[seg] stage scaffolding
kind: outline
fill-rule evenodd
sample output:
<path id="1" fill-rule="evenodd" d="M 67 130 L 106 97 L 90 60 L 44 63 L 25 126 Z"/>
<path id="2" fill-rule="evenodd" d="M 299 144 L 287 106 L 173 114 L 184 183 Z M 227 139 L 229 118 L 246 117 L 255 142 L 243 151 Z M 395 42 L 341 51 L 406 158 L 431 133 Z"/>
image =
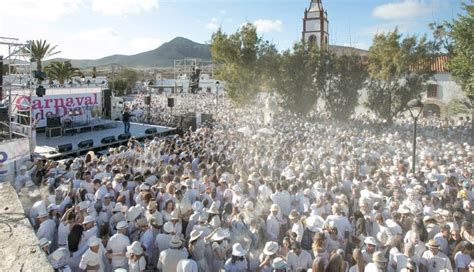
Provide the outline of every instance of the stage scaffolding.
<path id="1" fill-rule="evenodd" d="M 30 43 L 22 43 L 16 38 L 0 37 L 0 46 L 4 47 L 3 52 L 8 52 L 6 56 L 3 56 L 3 64 L 6 64 L 7 70 L 4 71 L 2 89 L 2 99 L 1 103 L 3 108 L 8 108 L 8 118 L 4 118 L 5 121 L 0 121 L 1 132 L 5 140 L 20 137 L 24 137 L 31 138 L 32 129 L 32 109 L 30 102 L 38 84 L 32 75 L 32 63 L 33 61 L 30 48 Z"/>

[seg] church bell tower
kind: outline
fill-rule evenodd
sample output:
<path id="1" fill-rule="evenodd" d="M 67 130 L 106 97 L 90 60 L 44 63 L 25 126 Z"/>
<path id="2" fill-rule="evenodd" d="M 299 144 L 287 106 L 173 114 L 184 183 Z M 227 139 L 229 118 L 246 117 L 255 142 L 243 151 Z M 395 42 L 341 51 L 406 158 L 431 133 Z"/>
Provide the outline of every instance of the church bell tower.
<path id="1" fill-rule="evenodd" d="M 328 33 L 328 24 L 327 13 L 324 9 L 322 4 L 322 0 L 311 0 L 309 9 L 305 9 L 305 12 L 303 20 L 303 25 L 302 40 L 304 44 L 312 43 L 316 43 L 317 46 L 322 49 L 327 49 L 328 47 L 329 34 Z"/>

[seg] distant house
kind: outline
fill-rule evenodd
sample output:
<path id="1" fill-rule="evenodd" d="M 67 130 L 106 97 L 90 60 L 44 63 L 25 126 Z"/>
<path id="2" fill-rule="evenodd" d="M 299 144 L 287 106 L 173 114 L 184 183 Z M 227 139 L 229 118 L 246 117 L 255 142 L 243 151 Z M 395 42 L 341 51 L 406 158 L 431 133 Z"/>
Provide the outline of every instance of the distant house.
<path id="1" fill-rule="evenodd" d="M 447 64 L 449 59 L 448 56 L 439 56 L 430 60 L 430 67 L 432 72 L 434 72 L 432 79 L 427 82 L 428 87 L 426 92 L 422 93 L 422 101 L 424 104 L 424 110 L 423 114 L 425 117 L 436 116 L 443 118 L 452 116 L 454 114 L 450 110 L 450 103 L 456 100 L 464 101 L 465 96 L 460 86 L 450 74 L 447 68 Z"/>

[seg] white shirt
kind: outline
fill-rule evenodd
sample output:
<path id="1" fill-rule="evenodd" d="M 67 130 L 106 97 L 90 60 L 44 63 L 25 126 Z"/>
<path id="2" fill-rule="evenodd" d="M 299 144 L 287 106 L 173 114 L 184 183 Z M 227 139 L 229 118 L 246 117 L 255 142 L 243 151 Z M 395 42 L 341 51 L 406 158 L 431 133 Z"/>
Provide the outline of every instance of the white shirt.
<path id="1" fill-rule="evenodd" d="M 194 260 L 190 259 L 184 259 L 179 261 L 177 267 L 176 272 L 198 272 L 198 266 L 196 262 Z"/>
<path id="2" fill-rule="evenodd" d="M 281 191 L 283 192 L 278 192 L 274 193 L 271 197 L 272 201 L 280 207 L 282 215 L 287 216 L 288 216 L 291 210 L 291 198 L 290 194 L 286 191 Z"/>
<path id="3" fill-rule="evenodd" d="M 105 269 L 101 261 L 101 254 L 100 256 L 101 251 L 99 250 L 98 254 L 94 252 L 89 248 L 82 256 L 81 260 L 79 264 L 79 268 L 88 271 L 85 269 L 89 266 L 93 267 L 99 265 L 100 267 L 98 271 L 105 271 Z"/>
<path id="4" fill-rule="evenodd" d="M 272 214 L 271 214 L 267 217 L 266 226 L 266 231 L 268 235 L 270 240 L 277 241 L 279 236 L 280 228 L 280 222 L 277 217 Z"/>
<path id="5" fill-rule="evenodd" d="M 448 257 L 440 251 L 438 252 L 436 256 L 434 256 L 432 252 L 428 250 L 423 253 L 422 257 L 421 262 L 428 270 L 428 272 L 438 272 L 442 269 L 447 269 L 451 271 L 452 271 L 452 268 L 451 263 Z"/>
<path id="6" fill-rule="evenodd" d="M 107 244 L 107 250 L 110 251 L 110 250 L 114 253 L 125 253 L 126 251 L 126 247 L 130 245 L 130 241 L 128 237 L 120 233 L 117 233 L 111 237 Z M 121 267 L 126 267 L 127 261 L 127 259 L 125 255 L 123 256 L 113 256 L 112 259 L 111 263 L 114 268 Z"/>
<path id="7" fill-rule="evenodd" d="M 296 222 L 298 223 L 292 225 L 291 231 L 297 234 L 296 241 L 300 243 L 303 237 L 304 229 L 303 223 L 302 225 L 301 221 Z"/>
<path id="8" fill-rule="evenodd" d="M 184 259 L 187 259 L 188 255 L 188 253 L 186 249 L 185 248 L 181 249 L 174 249 L 170 248 L 160 253 L 158 262 L 157 267 L 160 271 L 166 272 L 170 271 L 176 271 L 177 269 L 178 262 Z"/>
<path id="9" fill-rule="evenodd" d="M 440 247 L 440 251 L 441 251 L 446 255 L 450 254 L 449 253 L 449 247 L 448 240 L 441 234 L 443 233 L 439 233 L 434 236 L 434 240 L 437 242 Z"/>
<path id="10" fill-rule="evenodd" d="M 55 221 L 51 219 L 47 219 L 47 220 L 40 224 L 40 226 L 37 232 L 37 235 L 38 239 L 45 238 L 52 242 L 56 237 L 56 225 Z"/>
<path id="11" fill-rule="evenodd" d="M 311 268 L 312 264 L 313 261 L 311 256 L 307 251 L 303 250 L 302 251 L 299 256 L 294 253 L 292 249 L 289 253 L 288 251 L 287 260 L 287 266 L 290 272 L 291 271 L 296 271 L 296 269 L 301 268 L 307 269 Z"/>
<path id="12" fill-rule="evenodd" d="M 60 223 L 58 229 L 58 246 L 63 247 L 67 246 L 68 242 L 67 239 L 70 232 L 70 225 L 68 224 Z"/>
<path id="13" fill-rule="evenodd" d="M 145 270 L 146 268 L 146 261 L 144 257 L 145 256 L 141 256 L 138 262 L 132 261 L 130 258 L 128 262 L 129 266 L 129 272 L 140 272 Z"/>
<path id="14" fill-rule="evenodd" d="M 466 254 L 465 254 L 460 251 L 455 254 L 455 259 L 454 257 L 455 265 L 455 271 L 458 271 L 458 269 L 463 268 L 464 268 L 468 269 L 471 259 L 470 255 Z"/>
<path id="15" fill-rule="evenodd" d="M 157 246 L 158 252 L 161 252 L 169 248 L 169 243 L 172 237 L 172 235 L 168 234 L 159 234 L 156 236 L 155 243 L 156 248 Z"/>

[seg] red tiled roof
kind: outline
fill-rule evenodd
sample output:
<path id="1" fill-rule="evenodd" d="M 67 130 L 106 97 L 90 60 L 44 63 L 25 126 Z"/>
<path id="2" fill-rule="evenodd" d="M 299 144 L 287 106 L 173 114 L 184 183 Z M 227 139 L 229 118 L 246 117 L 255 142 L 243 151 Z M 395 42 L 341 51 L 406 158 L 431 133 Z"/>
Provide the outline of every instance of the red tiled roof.
<path id="1" fill-rule="evenodd" d="M 412 71 L 419 71 L 428 69 L 432 72 L 439 73 L 445 72 L 449 72 L 447 66 L 449 59 L 449 57 L 445 55 L 441 56 L 438 56 L 421 61 L 418 63 L 410 67 L 411 72 Z"/>

